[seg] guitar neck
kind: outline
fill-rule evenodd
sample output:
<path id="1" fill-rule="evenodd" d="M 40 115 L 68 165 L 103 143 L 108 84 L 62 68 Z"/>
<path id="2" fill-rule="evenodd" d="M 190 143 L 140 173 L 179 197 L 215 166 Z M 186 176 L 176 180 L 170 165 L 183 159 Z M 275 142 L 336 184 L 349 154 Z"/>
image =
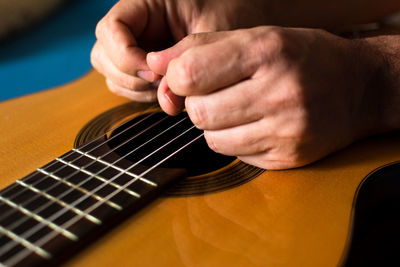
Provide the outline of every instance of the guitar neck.
<path id="1" fill-rule="evenodd" d="M 163 189 L 176 180 L 186 175 L 182 169 L 162 169 L 145 167 L 125 161 L 121 161 L 117 164 L 97 157 L 88 151 L 92 150 L 90 146 L 79 149 L 74 149 L 0 191 L 0 234 L 1 256 L 0 261 L 7 266 L 27 266 L 49 264 L 53 264 L 74 253 L 80 248 L 97 237 L 104 231 L 153 200 Z"/>

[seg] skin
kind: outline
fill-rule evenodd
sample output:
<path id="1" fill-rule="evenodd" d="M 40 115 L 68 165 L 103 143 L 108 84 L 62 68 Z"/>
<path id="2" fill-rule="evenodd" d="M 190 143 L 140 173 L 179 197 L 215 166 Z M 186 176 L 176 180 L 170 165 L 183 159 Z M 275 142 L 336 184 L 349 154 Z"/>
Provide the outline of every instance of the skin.
<path id="1" fill-rule="evenodd" d="M 199 128 L 205 130 L 205 137 L 210 148 L 222 154 L 238 156 L 243 161 L 266 169 L 281 169 L 299 167 L 317 160 L 363 137 L 400 128 L 400 121 L 393 113 L 399 114 L 399 82 L 396 78 L 400 72 L 396 51 L 400 51 L 399 35 L 381 36 L 351 40 L 342 38 L 322 30 L 312 29 L 266 26 L 250 28 L 254 26 L 267 24 L 342 27 L 339 21 L 351 23 L 367 22 L 388 13 L 400 5 L 388 0 L 386 6 L 380 1 L 343 1 L 339 7 L 319 7 L 317 1 L 310 0 L 288 4 L 284 1 L 278 2 L 230 0 L 230 6 L 221 1 L 180 1 L 178 6 L 176 1 L 130 1 L 119 2 L 98 25 L 96 32 L 98 39 L 92 51 L 92 62 L 95 68 L 105 75 L 110 89 L 114 92 L 137 101 L 152 101 L 157 98 L 164 111 L 171 115 L 177 114 L 185 106 L 192 121 Z M 364 9 L 352 17 L 347 11 L 349 7 Z M 296 11 L 301 6 L 307 12 L 306 21 Z"/>

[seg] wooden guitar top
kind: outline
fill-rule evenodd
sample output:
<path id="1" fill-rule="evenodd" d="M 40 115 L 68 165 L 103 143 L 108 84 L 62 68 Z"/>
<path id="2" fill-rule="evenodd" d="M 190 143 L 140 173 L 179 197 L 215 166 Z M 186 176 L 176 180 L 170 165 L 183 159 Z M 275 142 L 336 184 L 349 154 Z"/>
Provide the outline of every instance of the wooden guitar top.
<path id="1" fill-rule="evenodd" d="M 372 138 L 359 142 L 320 161 L 304 168 L 282 171 L 266 171 L 253 180 L 239 186 L 219 192 L 196 196 L 182 197 L 161 197 L 147 207 L 131 217 L 67 262 L 67 266 L 247 266 L 335 266 L 340 263 L 348 238 L 353 202 L 357 189 L 367 175 L 379 167 L 400 160 L 400 134 L 395 133 Z M 112 94 L 107 90 L 102 76 L 93 71 L 79 80 L 58 88 L 0 103 L 0 125 L 2 134 L 0 140 L 0 187 L 4 187 L 71 149 L 77 134 L 88 121 L 105 111 L 129 101 Z"/>

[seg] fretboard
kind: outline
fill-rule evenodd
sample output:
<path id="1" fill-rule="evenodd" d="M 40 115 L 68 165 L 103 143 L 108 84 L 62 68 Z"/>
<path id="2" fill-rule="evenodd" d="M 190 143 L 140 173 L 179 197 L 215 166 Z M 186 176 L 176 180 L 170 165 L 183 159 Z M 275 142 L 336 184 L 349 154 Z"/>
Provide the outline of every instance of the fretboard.
<path id="1" fill-rule="evenodd" d="M 160 192 L 173 182 L 185 176 L 185 171 L 181 169 L 162 169 L 157 166 L 147 167 L 143 165 L 146 161 L 140 160 L 135 163 L 120 157 L 117 153 L 110 153 L 110 148 L 99 141 L 68 152 L 4 189 L 0 193 L 0 265 L 11 266 L 20 266 L 51 265 L 59 262 L 97 237 L 103 232 L 145 205 L 158 196 Z M 156 151 L 159 159 L 165 159 L 194 142 L 202 136 L 200 131 L 191 126 L 190 121 L 186 120 L 187 124 L 175 138 L 168 136 L 164 138 L 171 141 L 162 141 L 158 136 L 162 131 L 156 130 L 157 135 L 153 137 L 147 137 L 148 141 L 141 141 L 138 146 L 141 150 L 144 145 L 152 147 L 150 151 Z M 154 142 L 155 137 L 163 142 L 162 146 Z M 184 119 L 178 117 L 173 119 L 172 124 Z M 162 125 L 158 122 L 151 125 Z M 155 118 L 161 122 L 166 120 Z M 123 141 L 120 146 L 126 145 Z"/>

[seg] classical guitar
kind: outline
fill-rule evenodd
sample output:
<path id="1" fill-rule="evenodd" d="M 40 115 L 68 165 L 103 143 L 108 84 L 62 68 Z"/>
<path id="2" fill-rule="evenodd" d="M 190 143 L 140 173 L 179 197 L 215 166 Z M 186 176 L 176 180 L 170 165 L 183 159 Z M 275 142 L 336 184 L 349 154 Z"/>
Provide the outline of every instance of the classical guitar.
<path id="1" fill-rule="evenodd" d="M 175 117 L 166 116 L 155 106 L 133 103 L 109 93 L 101 76 L 94 71 L 79 80 L 58 88 L 0 103 L 0 122 L 2 133 L 0 140 L 0 240 L 0 266 L 38 266 L 60 264 L 75 266 L 326 266 L 370 264 L 380 261 L 382 255 L 395 259 L 392 252 L 400 235 L 393 226 L 397 225 L 400 199 L 399 186 L 400 135 L 396 133 L 364 140 L 307 167 L 284 171 L 268 171 L 244 164 L 235 158 L 218 155 L 208 150 L 200 131 L 194 127 L 184 113 Z"/>

